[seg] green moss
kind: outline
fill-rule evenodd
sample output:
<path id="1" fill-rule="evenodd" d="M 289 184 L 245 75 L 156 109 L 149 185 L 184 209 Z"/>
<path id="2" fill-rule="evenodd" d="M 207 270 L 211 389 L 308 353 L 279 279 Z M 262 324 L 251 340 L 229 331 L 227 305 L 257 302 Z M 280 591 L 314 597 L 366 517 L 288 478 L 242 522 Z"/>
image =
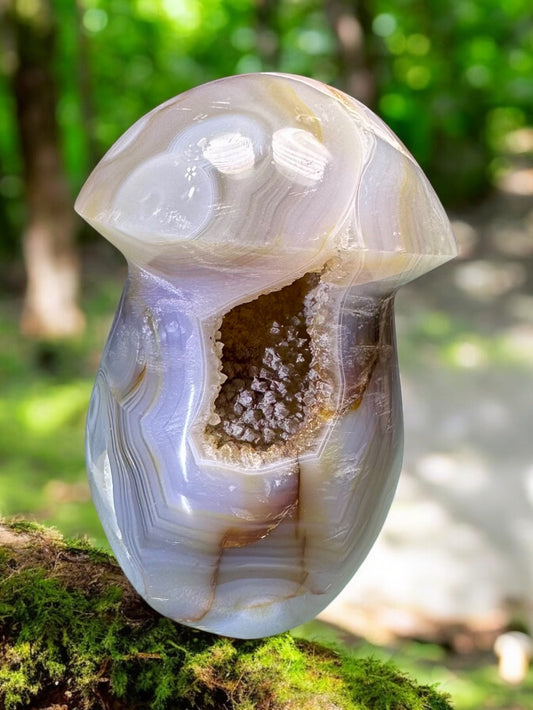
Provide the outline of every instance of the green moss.
<path id="1" fill-rule="evenodd" d="M 398 670 L 393 664 L 380 662 L 371 657 L 369 658 L 347 658 L 344 664 L 343 673 L 345 681 L 351 692 L 353 698 L 361 707 L 376 710 L 406 709 L 413 710 L 426 710 L 430 708 L 437 710 L 449 710 L 450 706 L 448 699 L 431 686 L 415 686 L 408 675 Z"/>
<path id="2" fill-rule="evenodd" d="M 357 659 L 321 645 L 294 638 L 287 634 L 255 641 L 238 641 L 206 634 L 176 624 L 152 611 L 132 590 L 112 558 L 80 541 L 69 543 L 39 526 L 20 524 L 0 527 L 0 703 L 7 710 L 58 704 L 71 708 L 167 709 L 294 710 L 450 710 L 448 699 L 430 687 L 420 686 L 392 666 L 373 659 Z"/>

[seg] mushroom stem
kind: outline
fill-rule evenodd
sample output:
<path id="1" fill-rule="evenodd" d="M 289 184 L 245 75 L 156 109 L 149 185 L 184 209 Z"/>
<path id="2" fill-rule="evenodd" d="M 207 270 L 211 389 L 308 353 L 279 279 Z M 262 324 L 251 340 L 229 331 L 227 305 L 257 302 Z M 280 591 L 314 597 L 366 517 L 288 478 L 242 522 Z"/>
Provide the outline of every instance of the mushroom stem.
<path id="1" fill-rule="evenodd" d="M 499 664 L 498 668 L 500 677 L 509 684 L 517 685 L 523 682 L 528 672 L 529 662 L 533 655 L 533 641 L 527 634 L 516 631 L 511 631 L 500 635 L 496 640 L 494 647 L 494 651 L 499 659 Z"/>

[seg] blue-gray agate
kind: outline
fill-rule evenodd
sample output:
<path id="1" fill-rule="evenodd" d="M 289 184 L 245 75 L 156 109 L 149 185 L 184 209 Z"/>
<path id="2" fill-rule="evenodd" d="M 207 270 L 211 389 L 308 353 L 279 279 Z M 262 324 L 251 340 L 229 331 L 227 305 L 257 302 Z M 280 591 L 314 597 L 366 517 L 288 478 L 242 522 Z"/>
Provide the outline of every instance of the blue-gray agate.
<path id="1" fill-rule="evenodd" d="M 316 81 L 282 74 L 251 74 L 218 80 L 177 96 L 144 116 L 117 141 L 88 178 L 75 206 L 81 215 L 125 255 L 130 271 L 96 379 L 87 421 L 87 462 L 93 498 L 113 550 L 130 581 L 153 608 L 184 624 L 237 638 L 262 637 L 286 630 L 314 617 L 338 594 L 364 560 L 382 525 L 393 496 L 401 464 L 402 416 L 393 319 L 395 289 L 455 256 L 455 244 L 444 210 L 415 160 L 382 121 L 356 100 Z"/>

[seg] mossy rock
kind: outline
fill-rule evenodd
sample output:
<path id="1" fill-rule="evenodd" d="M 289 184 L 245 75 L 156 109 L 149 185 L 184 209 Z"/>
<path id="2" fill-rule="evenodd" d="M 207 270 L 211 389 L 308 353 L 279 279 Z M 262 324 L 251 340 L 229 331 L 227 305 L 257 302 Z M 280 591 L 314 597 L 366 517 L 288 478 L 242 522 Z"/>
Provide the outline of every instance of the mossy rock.
<path id="1" fill-rule="evenodd" d="M 198 632 L 165 619 L 148 607 L 128 583 L 114 559 L 82 541 L 67 541 L 53 531 L 25 523 L 0 524 L 0 707 L 10 710 L 23 709 L 48 710 L 207 710 L 211 708 L 229 710 L 452 710 L 448 697 L 431 687 L 419 685 L 392 665 L 372 659 L 353 658 L 348 654 L 285 634 L 255 641 L 241 641 Z"/>

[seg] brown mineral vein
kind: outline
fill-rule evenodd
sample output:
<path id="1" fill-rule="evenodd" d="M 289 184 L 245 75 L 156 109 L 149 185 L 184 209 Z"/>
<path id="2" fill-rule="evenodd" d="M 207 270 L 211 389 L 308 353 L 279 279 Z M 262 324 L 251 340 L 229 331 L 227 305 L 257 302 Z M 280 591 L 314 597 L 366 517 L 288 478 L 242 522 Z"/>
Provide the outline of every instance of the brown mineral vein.
<path id="1" fill-rule="evenodd" d="M 209 597 L 204 609 L 200 610 L 199 614 L 195 616 L 184 617 L 176 620 L 186 624 L 197 623 L 201 621 L 210 611 L 213 605 L 216 591 L 223 552 L 223 548 L 220 548 L 218 554 L 212 576 L 211 576 Z"/>
<path id="2" fill-rule="evenodd" d="M 224 550 L 231 548 L 244 547 L 252 544 L 268 536 L 272 531 L 278 527 L 283 520 L 290 516 L 298 507 L 298 501 L 297 499 L 291 503 L 274 519 L 270 522 L 265 521 L 262 525 L 256 526 L 251 526 L 247 528 L 231 527 L 227 529 L 221 539 L 220 547 Z"/>
<path id="3" fill-rule="evenodd" d="M 138 388 L 141 384 L 144 379 L 146 372 L 147 367 L 145 362 L 141 369 L 133 381 L 129 390 L 125 394 L 123 398 L 125 399 L 131 396 Z"/>
<path id="4" fill-rule="evenodd" d="M 271 523 L 251 529 L 232 527 L 227 528 L 221 537 L 216 561 L 211 579 L 209 599 L 205 607 L 198 616 L 181 619 L 183 623 L 199 622 L 208 614 L 213 605 L 223 556 L 226 549 L 245 547 L 259 541 L 267 536 L 275 529 L 299 507 L 299 492 L 300 470 L 298 465 L 298 484 L 296 498 L 282 510 Z M 305 576 L 299 583 L 299 589 L 305 580 Z M 290 598 L 299 594 L 296 593 L 283 598 Z M 255 608 L 254 605 L 248 608 Z"/>
<path id="5" fill-rule="evenodd" d="M 390 326 L 393 303 L 393 297 L 391 296 L 383 300 L 374 318 L 376 337 L 373 345 L 369 348 L 370 356 L 360 371 L 356 380 L 352 385 L 348 384 L 345 401 L 338 414 L 342 414 L 350 410 L 355 410 L 359 407 L 368 388 L 377 367 L 381 359 L 385 356 L 388 337 L 386 336 L 390 335 Z"/>

